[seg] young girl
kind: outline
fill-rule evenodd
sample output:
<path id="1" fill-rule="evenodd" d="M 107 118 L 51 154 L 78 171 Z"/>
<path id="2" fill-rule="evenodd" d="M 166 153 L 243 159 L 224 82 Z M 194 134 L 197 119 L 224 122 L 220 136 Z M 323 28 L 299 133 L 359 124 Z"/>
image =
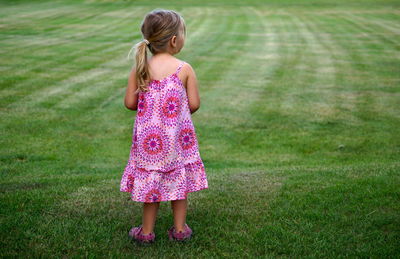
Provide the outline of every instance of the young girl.
<path id="1" fill-rule="evenodd" d="M 186 28 L 183 18 L 176 12 L 171 10 L 155 9 L 146 15 L 142 23 L 141 30 L 144 39 L 136 45 L 136 65 L 130 73 L 124 104 L 128 109 L 137 111 L 134 125 L 132 143 L 129 159 L 124 171 L 120 185 L 120 191 L 131 193 L 131 200 L 143 203 L 143 213 L 142 224 L 131 229 L 128 234 L 130 238 L 141 243 L 151 243 L 155 241 L 154 227 L 159 206 L 161 201 L 171 201 L 174 218 L 174 225 L 169 228 L 167 232 L 170 240 L 183 241 L 190 239 L 193 233 L 192 229 L 186 224 L 187 194 L 193 192 L 208 188 L 207 178 L 203 162 L 200 156 L 197 138 L 191 116 L 200 107 L 200 100 L 195 72 L 189 64 L 174 57 L 183 47 L 186 34 Z M 152 58 L 147 59 L 147 47 L 152 54 Z"/>

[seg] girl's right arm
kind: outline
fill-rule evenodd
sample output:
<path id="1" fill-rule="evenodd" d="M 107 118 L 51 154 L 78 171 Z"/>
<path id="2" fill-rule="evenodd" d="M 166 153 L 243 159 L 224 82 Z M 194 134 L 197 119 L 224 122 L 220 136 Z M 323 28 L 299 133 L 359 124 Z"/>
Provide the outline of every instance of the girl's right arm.
<path id="1" fill-rule="evenodd" d="M 194 69 L 187 62 L 188 68 L 187 87 L 186 87 L 188 98 L 189 103 L 189 107 L 191 114 L 195 112 L 199 109 L 200 105 L 200 98 L 198 88 L 198 83 L 196 75 Z"/>
<path id="2" fill-rule="evenodd" d="M 136 74 L 136 70 L 134 66 L 129 76 L 127 89 L 126 92 L 124 102 L 125 107 L 131 110 L 137 110 L 138 94 L 135 94 L 136 89 L 137 91 Z"/>

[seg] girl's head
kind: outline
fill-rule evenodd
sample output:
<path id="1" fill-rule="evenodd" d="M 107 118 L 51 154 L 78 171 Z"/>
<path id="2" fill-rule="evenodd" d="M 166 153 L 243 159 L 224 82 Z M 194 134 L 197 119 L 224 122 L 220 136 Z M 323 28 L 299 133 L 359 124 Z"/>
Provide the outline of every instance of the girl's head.
<path id="1" fill-rule="evenodd" d="M 172 10 L 156 9 L 145 15 L 141 25 L 141 31 L 143 36 L 143 40 L 135 45 L 136 49 L 136 75 L 138 88 L 136 92 L 147 91 L 147 85 L 150 81 L 147 58 L 147 47 L 153 55 L 160 53 L 168 53 L 172 55 L 179 53 L 183 46 L 186 35 L 186 26 L 184 20 L 180 14 Z M 144 41 L 147 40 L 148 44 Z"/>

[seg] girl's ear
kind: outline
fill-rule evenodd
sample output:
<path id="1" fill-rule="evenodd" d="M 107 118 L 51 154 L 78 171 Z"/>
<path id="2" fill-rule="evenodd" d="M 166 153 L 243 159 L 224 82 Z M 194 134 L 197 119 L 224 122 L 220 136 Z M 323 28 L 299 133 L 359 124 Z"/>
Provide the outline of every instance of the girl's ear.
<path id="1" fill-rule="evenodd" d="M 173 48 L 174 47 L 176 46 L 176 36 L 175 35 L 171 38 L 171 42 Z"/>

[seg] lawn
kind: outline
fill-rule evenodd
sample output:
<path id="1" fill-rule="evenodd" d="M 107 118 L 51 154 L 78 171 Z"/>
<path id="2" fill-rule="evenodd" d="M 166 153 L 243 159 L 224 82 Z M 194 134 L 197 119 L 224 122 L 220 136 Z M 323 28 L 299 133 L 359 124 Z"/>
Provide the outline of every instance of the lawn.
<path id="1" fill-rule="evenodd" d="M 396 1 L 259 0 L 177 1 L 94 1 L 0 1 L 0 145 L 1 257 L 25 257 L 202 258 L 246 258 L 353 257 L 396 258 L 400 253 L 400 3 Z M 195 233 L 191 242 L 184 244 L 169 243 L 166 232 L 173 223 L 170 202 L 162 202 L 155 227 L 156 243 L 150 247 L 142 247 L 129 242 L 126 231 L 142 222 L 142 204 L 130 200 L 129 194 L 119 191 L 120 180 L 129 155 L 135 112 L 124 108 L 123 101 L 129 72 L 134 62 L 126 57 L 132 45 L 142 39 L 139 28 L 143 15 L 156 8 L 174 9 L 183 15 L 187 26 L 187 39 L 184 47 L 177 57 L 191 64 L 198 76 L 201 108 L 192 115 L 209 183 L 209 189 L 189 194 L 187 221 Z"/>

